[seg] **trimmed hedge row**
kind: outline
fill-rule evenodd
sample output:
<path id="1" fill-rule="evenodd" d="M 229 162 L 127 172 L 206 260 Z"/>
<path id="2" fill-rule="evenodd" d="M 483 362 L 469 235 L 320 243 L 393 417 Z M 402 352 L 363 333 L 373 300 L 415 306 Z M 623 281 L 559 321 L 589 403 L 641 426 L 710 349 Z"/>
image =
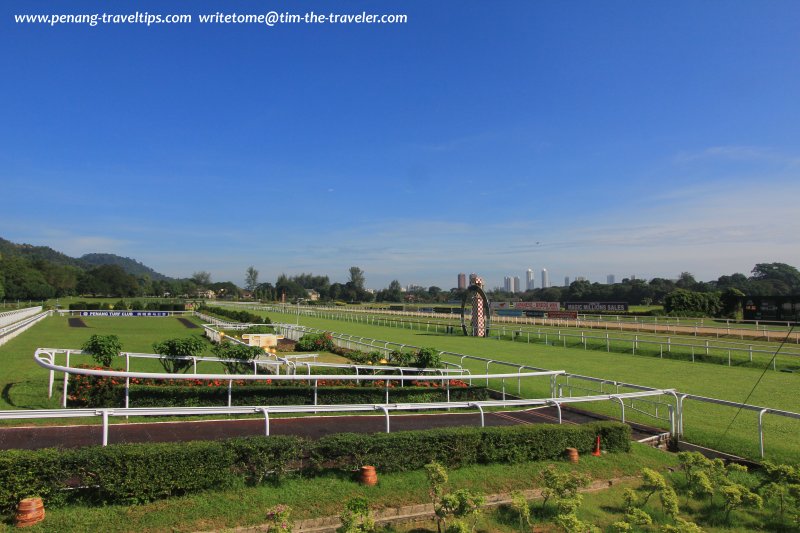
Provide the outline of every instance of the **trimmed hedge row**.
<path id="1" fill-rule="evenodd" d="M 315 441 L 293 436 L 254 437 L 180 443 L 127 444 L 73 449 L 13 450 L 0 453 L 0 512 L 9 514 L 22 498 L 36 495 L 44 498 L 46 507 L 78 502 L 100 505 L 141 503 L 205 490 L 261 483 L 269 479 L 278 479 L 289 469 L 302 470 L 309 476 L 331 470 L 350 471 L 364 464 L 374 464 L 381 472 L 414 471 L 434 459 L 449 467 L 488 463 L 551 460 L 560 459 L 566 447 L 576 447 L 582 453 L 590 452 L 597 434 L 601 436 L 604 449 L 610 452 L 624 452 L 630 450 L 630 427 L 612 421 L 578 426 L 538 425 L 480 428 L 465 427 L 391 433 L 330 435 Z"/>
<path id="2" fill-rule="evenodd" d="M 223 318 L 227 318 L 236 321 L 244 323 L 270 324 L 271 320 L 267 317 L 262 317 L 247 311 L 217 307 L 202 305 L 196 309 L 200 312 L 217 316 Z"/>
<path id="3" fill-rule="evenodd" d="M 228 393 L 227 385 L 217 386 L 162 386 L 134 385 L 128 390 L 131 407 L 220 406 L 227 405 Z M 237 385 L 232 388 L 232 405 L 313 405 L 313 387 L 305 386 Z M 369 387 L 319 386 L 318 391 L 318 404 L 346 404 L 383 403 L 385 399 L 385 389 L 381 387 Z M 390 389 L 389 396 L 391 402 L 414 403 L 441 402 L 446 401 L 446 390 L 439 388 L 415 387 L 395 387 Z M 86 407 L 118 407 L 124 404 L 124 386 L 116 385 L 102 394 L 79 396 L 86 401 L 71 400 L 70 405 Z M 451 401 L 472 401 L 489 399 L 488 390 L 482 387 L 451 387 L 450 392 Z"/>

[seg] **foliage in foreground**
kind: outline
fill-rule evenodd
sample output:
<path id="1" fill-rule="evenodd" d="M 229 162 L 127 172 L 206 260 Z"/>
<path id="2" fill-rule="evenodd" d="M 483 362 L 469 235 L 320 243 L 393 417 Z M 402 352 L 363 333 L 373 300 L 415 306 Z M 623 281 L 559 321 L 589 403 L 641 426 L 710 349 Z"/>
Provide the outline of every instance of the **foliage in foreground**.
<path id="1" fill-rule="evenodd" d="M 43 497 L 47 506 L 56 506 L 75 501 L 97 504 L 134 504 L 211 489 L 231 487 L 245 483 L 256 484 L 278 479 L 287 472 L 301 470 L 311 477 L 331 470 L 349 472 L 365 464 L 372 464 L 387 473 L 422 469 L 427 462 L 436 461 L 451 467 L 474 464 L 508 463 L 559 459 L 565 447 L 576 447 L 584 451 L 590 450 L 596 434 L 602 435 L 608 451 L 629 451 L 630 428 L 624 424 L 605 422 L 580 426 L 545 425 L 481 428 L 452 428 L 391 433 L 331 435 L 314 441 L 292 436 L 255 437 L 181 443 L 180 447 L 170 443 L 129 444 L 74 449 L 12 450 L 0 454 L 0 512 L 9 512 L 20 499 L 35 495 Z"/>

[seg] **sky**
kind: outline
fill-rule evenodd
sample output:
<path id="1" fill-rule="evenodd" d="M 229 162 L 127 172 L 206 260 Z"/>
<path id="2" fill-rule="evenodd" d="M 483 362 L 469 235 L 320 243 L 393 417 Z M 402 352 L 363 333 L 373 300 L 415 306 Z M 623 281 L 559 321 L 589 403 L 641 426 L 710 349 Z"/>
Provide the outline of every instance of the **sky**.
<path id="1" fill-rule="evenodd" d="M 567 276 L 605 282 L 606 275 L 675 278 L 686 270 L 702 281 L 752 269 L 757 262 L 800 264 L 800 3 L 793 1 L 514 1 L 333 0 L 61 1 L 5 0 L 0 11 L 0 238 L 50 247 L 75 256 L 95 252 L 130 256 L 167 275 L 186 278 L 199 269 L 242 285 L 248 265 L 258 268 L 261 282 L 307 271 L 344 282 L 350 265 L 364 269 L 368 288 L 383 288 L 394 278 L 405 284 L 453 288 L 458 272 L 481 274 L 489 287 L 501 286 L 505 275 L 524 277 L 525 270 L 547 268 L 554 285 Z M 200 24 L 198 14 L 274 12 L 282 13 L 407 15 L 400 24 Z M 138 13 L 194 15 L 192 24 L 21 24 L 13 16 L 27 14 Z"/>

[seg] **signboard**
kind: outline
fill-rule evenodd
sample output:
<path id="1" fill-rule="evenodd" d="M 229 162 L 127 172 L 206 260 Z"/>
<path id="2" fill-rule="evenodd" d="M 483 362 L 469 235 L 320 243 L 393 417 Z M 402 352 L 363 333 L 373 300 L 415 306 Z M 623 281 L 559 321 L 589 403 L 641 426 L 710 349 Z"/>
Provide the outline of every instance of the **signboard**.
<path id="1" fill-rule="evenodd" d="M 499 309 L 495 311 L 498 316 L 513 317 L 519 317 L 523 316 L 523 310 L 507 309 Z"/>
<path id="2" fill-rule="evenodd" d="M 545 311 L 537 310 L 527 310 L 525 311 L 524 312 L 526 317 L 533 318 L 544 318 L 546 314 L 546 312 Z"/>
<path id="3" fill-rule="evenodd" d="M 577 319 L 577 311 L 547 311 L 547 319 L 568 319 L 573 320 Z"/>
<path id="4" fill-rule="evenodd" d="M 162 311 L 80 311 L 80 316 L 95 317 L 166 317 L 170 316 L 170 312 Z"/>
<path id="5" fill-rule="evenodd" d="M 532 302 L 521 302 L 491 302 L 492 309 L 512 309 L 521 310 L 558 311 L 560 308 L 560 302 L 546 302 L 542 301 Z"/>
<path id="6" fill-rule="evenodd" d="M 584 313 L 589 312 L 628 312 L 628 302 L 567 302 L 563 305 L 566 310 Z"/>

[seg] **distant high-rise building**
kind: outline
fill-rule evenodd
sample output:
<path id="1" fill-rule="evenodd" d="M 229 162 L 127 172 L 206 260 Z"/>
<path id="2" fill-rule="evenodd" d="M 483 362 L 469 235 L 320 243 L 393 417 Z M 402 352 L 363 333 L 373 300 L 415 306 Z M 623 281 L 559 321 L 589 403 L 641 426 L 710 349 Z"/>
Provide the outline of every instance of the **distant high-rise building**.
<path id="1" fill-rule="evenodd" d="M 615 284 L 615 276 L 614 274 L 611 274 L 607 275 L 607 284 Z"/>
<path id="2" fill-rule="evenodd" d="M 542 268 L 541 274 L 541 278 L 542 282 L 541 284 L 543 289 L 548 288 L 550 285 L 549 278 L 549 274 L 546 268 Z"/>
<path id="3" fill-rule="evenodd" d="M 513 280 L 513 291 L 511 292 L 518 293 L 522 292 L 521 285 L 521 281 L 519 277 L 514 275 Z"/>
<path id="4" fill-rule="evenodd" d="M 458 282 L 457 286 L 459 290 L 463 290 L 467 288 L 467 278 L 465 273 L 459 273 L 458 276 Z"/>
<path id="5" fill-rule="evenodd" d="M 583 281 L 587 281 L 585 277 L 583 276 L 577 276 L 575 279 L 575 281 L 579 281 L 579 282 Z"/>
<path id="6" fill-rule="evenodd" d="M 570 279 L 569 276 L 565 276 L 564 281 L 564 285 L 565 287 L 569 287 L 570 283 Z"/>
<path id="7" fill-rule="evenodd" d="M 526 290 L 529 291 L 534 289 L 534 271 L 531 269 L 527 269 L 526 274 Z"/>
<path id="8" fill-rule="evenodd" d="M 504 288 L 505 292 L 513 292 L 513 281 L 511 277 L 509 276 L 505 276 L 504 279 Z"/>

